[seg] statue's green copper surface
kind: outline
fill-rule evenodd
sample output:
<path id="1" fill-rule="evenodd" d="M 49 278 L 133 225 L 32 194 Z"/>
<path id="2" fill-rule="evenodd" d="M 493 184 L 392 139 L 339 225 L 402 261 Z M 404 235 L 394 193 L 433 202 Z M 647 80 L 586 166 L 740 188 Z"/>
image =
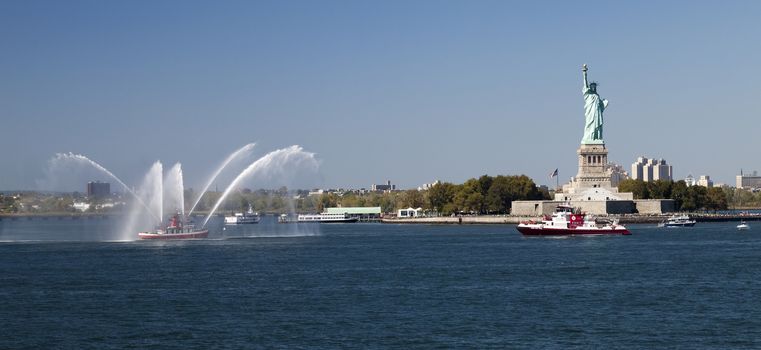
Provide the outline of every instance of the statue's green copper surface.
<path id="1" fill-rule="evenodd" d="M 580 144 L 604 144 L 603 137 L 603 112 L 607 107 L 608 101 L 600 98 L 596 91 L 597 83 L 589 83 L 587 79 L 587 67 L 585 63 L 582 68 L 583 74 L 583 93 L 585 104 L 584 108 L 585 112 L 585 124 L 584 133 Z"/>

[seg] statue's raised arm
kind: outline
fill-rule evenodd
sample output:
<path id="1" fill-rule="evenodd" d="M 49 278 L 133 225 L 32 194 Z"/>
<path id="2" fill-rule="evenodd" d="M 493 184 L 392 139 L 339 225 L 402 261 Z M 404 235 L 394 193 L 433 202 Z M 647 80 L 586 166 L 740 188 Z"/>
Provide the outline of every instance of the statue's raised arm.
<path id="1" fill-rule="evenodd" d="M 586 91 L 589 87 L 587 76 L 587 65 L 585 64 L 584 63 L 582 67 L 583 77 L 583 82 L 584 86 L 583 87 L 583 91 L 586 92 Z"/>

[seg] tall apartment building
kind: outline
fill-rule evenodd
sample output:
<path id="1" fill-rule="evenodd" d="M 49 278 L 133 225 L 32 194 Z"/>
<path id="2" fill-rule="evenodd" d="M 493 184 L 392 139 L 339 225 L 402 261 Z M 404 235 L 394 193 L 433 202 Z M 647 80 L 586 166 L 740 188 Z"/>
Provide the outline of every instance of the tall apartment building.
<path id="1" fill-rule="evenodd" d="M 673 179 L 673 171 L 672 166 L 667 164 L 666 160 L 662 159 L 649 159 L 645 157 L 638 157 L 637 161 L 631 165 L 632 170 L 630 175 L 632 179 L 648 182 L 659 180 L 672 181 Z"/>
<path id="2" fill-rule="evenodd" d="M 106 197 L 110 195 L 110 183 L 106 182 L 94 181 L 96 182 L 87 182 L 87 196 L 89 197 L 102 198 Z"/>

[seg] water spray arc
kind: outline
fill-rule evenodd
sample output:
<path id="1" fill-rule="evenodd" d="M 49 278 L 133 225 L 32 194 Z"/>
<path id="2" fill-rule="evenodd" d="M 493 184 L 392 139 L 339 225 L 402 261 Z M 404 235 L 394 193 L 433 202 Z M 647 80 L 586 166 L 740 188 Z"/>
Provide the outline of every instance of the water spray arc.
<path id="1" fill-rule="evenodd" d="M 54 162 L 65 160 L 72 160 L 86 163 L 92 166 L 98 170 L 106 174 L 110 177 L 116 181 L 142 205 L 154 218 L 160 221 L 160 216 L 156 217 L 154 212 L 152 212 L 150 207 L 131 189 L 119 178 L 107 169 L 98 163 L 94 161 L 83 155 L 71 153 L 70 151 L 69 153 L 57 153 L 53 161 Z"/>
<path id="2" fill-rule="evenodd" d="M 69 171 L 62 165 L 73 165 L 91 167 L 111 178 L 124 188 L 134 199 L 130 204 L 130 209 L 124 217 L 119 231 L 121 240 L 134 239 L 136 234 L 142 239 L 162 238 L 205 238 L 210 230 L 202 230 L 232 191 L 241 186 L 244 180 L 255 176 L 257 181 L 265 180 L 280 184 L 288 184 L 299 175 L 305 175 L 318 168 L 318 163 L 313 153 L 305 152 L 301 147 L 296 145 L 271 152 L 251 163 L 229 184 L 203 222 L 199 231 L 189 222 L 185 225 L 184 218 L 190 215 L 200 201 L 203 195 L 224 169 L 228 167 L 233 161 L 249 154 L 256 144 L 249 143 L 229 155 L 214 172 L 188 213 L 185 209 L 183 172 L 181 163 L 176 163 L 165 172 L 161 161 L 155 161 L 137 187 L 133 189 L 128 186 L 119 178 L 103 166 L 83 155 L 71 153 L 59 153 L 51 160 L 50 167 L 52 177 L 48 179 L 54 183 L 64 178 L 54 171 Z M 162 221 L 167 213 L 172 216 L 167 225 Z"/>
<path id="3" fill-rule="evenodd" d="M 191 215 L 203 196 L 212 184 L 220 174 L 232 161 L 236 159 L 240 156 L 249 152 L 255 147 L 255 143 L 249 143 L 229 155 L 221 164 L 215 171 L 211 176 L 203 188 L 199 193 L 190 210 L 187 215 L 189 216 Z"/>
<path id="4" fill-rule="evenodd" d="M 308 162 L 309 166 L 317 167 L 317 163 L 314 157 L 314 153 L 304 152 L 301 146 L 295 145 L 290 147 L 271 152 L 262 157 L 251 164 L 239 174 L 225 190 L 205 219 L 201 227 L 205 227 L 211 217 L 228 196 L 240 183 L 243 180 L 250 176 L 260 174 L 264 171 L 281 172 L 285 165 L 302 162 Z"/>

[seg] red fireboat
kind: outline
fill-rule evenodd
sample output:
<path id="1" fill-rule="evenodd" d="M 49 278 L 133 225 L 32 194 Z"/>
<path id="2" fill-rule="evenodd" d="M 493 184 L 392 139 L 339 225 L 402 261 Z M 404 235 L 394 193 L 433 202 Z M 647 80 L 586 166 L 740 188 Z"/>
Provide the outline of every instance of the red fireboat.
<path id="1" fill-rule="evenodd" d="M 162 229 L 160 228 L 154 231 L 143 232 L 139 232 L 138 235 L 140 239 L 192 239 L 207 238 L 208 234 L 208 229 L 202 229 L 196 230 L 192 224 L 184 225 L 180 218 L 180 214 L 176 214 L 171 217 L 168 225 Z"/>
<path id="2" fill-rule="evenodd" d="M 551 217 L 545 216 L 542 221 L 525 221 L 520 223 L 517 227 L 518 231 L 527 236 L 558 236 L 581 235 L 601 235 L 606 234 L 629 235 L 631 234 L 626 227 L 619 225 L 617 221 L 597 220 L 593 217 L 579 211 L 568 205 L 559 205 Z"/>

